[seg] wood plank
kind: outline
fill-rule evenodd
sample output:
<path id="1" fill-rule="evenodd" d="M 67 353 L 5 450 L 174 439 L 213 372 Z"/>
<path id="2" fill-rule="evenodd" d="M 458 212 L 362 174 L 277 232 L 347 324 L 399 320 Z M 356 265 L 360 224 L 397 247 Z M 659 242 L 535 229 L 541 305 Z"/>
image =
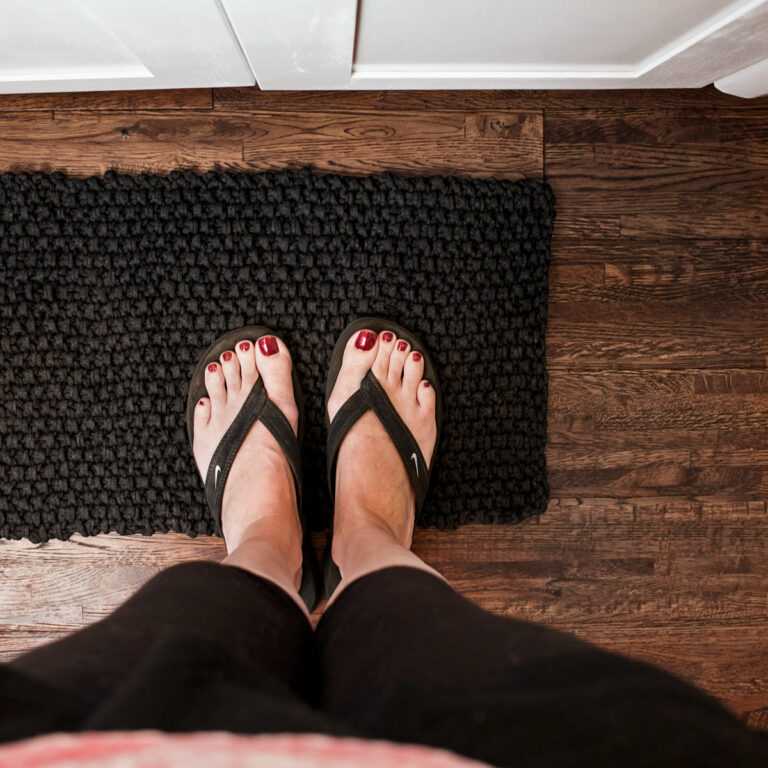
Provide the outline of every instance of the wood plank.
<path id="1" fill-rule="evenodd" d="M 567 205 L 563 213 L 558 197 L 556 220 L 552 243 L 553 255 L 560 240 L 597 241 L 614 240 L 621 237 L 621 217 L 604 209 L 600 212 L 591 214 L 581 214 L 575 210 L 569 210 Z"/>
<path id="2" fill-rule="evenodd" d="M 741 210 L 732 210 L 739 207 L 735 201 L 724 201 L 723 205 L 710 208 L 705 213 L 688 210 L 681 204 L 675 216 L 665 216 L 642 214 L 622 214 L 620 218 L 620 227 L 621 235 L 627 237 L 647 237 L 651 232 L 656 236 L 698 239 L 705 237 L 719 238 L 730 237 L 737 239 L 749 236 L 768 240 L 768 211 L 763 209 L 751 210 L 745 206 L 741 206 Z"/>
<path id="3" fill-rule="evenodd" d="M 110 91 L 32 94 L 0 94 L 0 111 L 93 110 L 150 110 L 211 109 L 213 105 L 212 88 L 192 89 Z"/>
<path id="4" fill-rule="evenodd" d="M 599 310 L 582 302 L 552 302 L 547 333 L 547 364 L 550 369 L 611 370 L 632 370 L 706 367 L 714 370 L 741 369 L 765 369 L 768 358 L 768 319 L 729 317 L 724 313 L 719 319 L 707 319 L 704 326 L 697 318 L 686 315 L 684 310 L 667 313 L 661 301 L 632 315 L 633 308 L 624 306 L 618 301 L 610 305 L 601 304 Z M 646 334 L 652 334 L 654 339 L 641 343 Z"/>
<path id="5" fill-rule="evenodd" d="M 768 238 L 768 191 L 765 184 L 768 161 L 768 120 L 759 112 L 742 115 L 725 111 L 695 114 L 673 113 L 659 109 L 625 110 L 596 109 L 547 112 L 546 121 L 546 175 L 558 198 L 558 232 L 565 237 L 594 237 L 589 230 L 590 219 L 604 218 L 614 238 L 617 218 L 620 238 Z"/>
<path id="6" fill-rule="evenodd" d="M 128 173 L 166 173 L 176 169 L 191 169 L 201 172 L 240 162 L 242 155 L 242 138 L 251 131 L 247 119 L 191 110 L 160 113 L 80 111 L 61 111 L 46 119 L 42 117 L 51 113 L 28 112 L 0 113 L 0 171 L 26 171 L 61 172 L 80 177 L 103 174 L 107 169 Z"/>
<path id="7" fill-rule="evenodd" d="M 650 499 L 625 504 L 614 500 L 565 498 L 552 501 L 546 515 L 513 527 L 472 525 L 451 532 L 417 528 L 413 549 L 447 576 L 461 593 L 497 614 L 541 622 L 569 631 L 612 650 L 664 666 L 716 694 L 739 714 L 760 709 L 768 703 L 768 659 L 763 652 L 768 613 L 764 597 L 768 586 L 768 512 L 765 501 L 751 504 L 730 502 L 704 503 Z M 217 560 L 225 556 L 221 540 L 211 537 L 189 538 L 179 534 L 119 537 L 113 534 L 37 545 L 24 541 L 0 543 L 5 575 L 0 585 L 0 657 L 6 658 L 102 617 L 164 566 L 193 559 Z M 320 549 L 324 536 L 316 535 L 315 544 Z"/>
<path id="8" fill-rule="evenodd" d="M 550 491 L 553 496 L 572 494 L 585 497 L 601 497 L 615 499 L 637 500 L 643 497 L 668 497 L 672 499 L 693 499 L 711 502 L 722 499 L 741 501 L 759 501 L 768 497 L 768 465 L 760 467 L 709 467 L 699 468 L 675 462 L 653 462 L 640 467 L 597 469 L 585 473 L 581 470 L 553 470 L 548 473 Z"/>
<path id="9" fill-rule="evenodd" d="M 561 189 L 563 193 L 584 198 L 596 189 L 603 197 L 614 191 L 623 193 L 634 192 L 637 196 L 687 192 L 715 192 L 720 194 L 731 192 L 764 191 L 766 174 L 768 170 L 768 146 L 763 142 L 746 142 L 742 145 L 731 143 L 653 145 L 631 144 L 585 144 L 551 145 L 547 141 L 546 154 L 547 178 Z"/>
<path id="10" fill-rule="evenodd" d="M 746 113 L 711 109 L 706 111 L 682 110 L 668 110 L 657 108 L 613 108 L 550 111 L 547 115 L 547 144 L 551 147 L 604 144 L 613 145 L 659 146 L 672 144 L 676 146 L 693 145 L 715 145 L 733 142 L 764 142 L 768 137 L 768 115 L 763 107 Z"/>
<path id="11" fill-rule="evenodd" d="M 732 371 L 721 374 L 705 371 L 652 371 L 551 372 L 549 385 L 547 464 L 551 475 L 561 471 L 568 471 L 576 487 L 595 483 L 595 471 L 622 470 L 622 495 L 641 495 L 641 488 L 625 485 L 629 476 L 652 468 L 659 478 L 659 467 L 666 466 L 676 473 L 684 466 L 689 472 L 710 473 L 717 467 L 725 471 L 749 469 L 763 473 L 768 465 L 768 372 Z M 751 484 L 740 489 L 745 498 L 756 490 Z M 690 490 L 693 495 L 704 495 L 705 488 Z M 603 489 L 601 495 L 618 490 L 612 486 Z M 573 480 L 574 473 L 582 476 L 580 481 Z"/>
<path id="12" fill-rule="evenodd" d="M 768 243 L 760 240 L 739 240 L 701 239 L 682 242 L 676 238 L 660 239 L 634 239 L 630 242 L 585 243 L 580 239 L 559 236 L 554 242 L 549 281 L 556 301 L 583 300 L 596 303 L 621 301 L 629 304 L 653 301 L 690 306 L 700 304 L 703 311 L 712 306 L 742 307 L 748 305 L 763 307 L 768 292 L 768 261 L 765 257 Z"/>
<path id="13" fill-rule="evenodd" d="M 634 499 L 644 496 L 688 496 L 700 498 L 766 499 L 768 491 L 768 373 L 761 371 L 605 371 L 586 373 L 554 370 L 550 375 L 549 392 L 547 461 L 552 495 L 579 495 Z"/>
<path id="14" fill-rule="evenodd" d="M 506 110 L 574 109 L 578 110 L 601 109 L 719 109 L 754 111 L 758 109 L 768 109 L 768 97 L 748 100 L 722 93 L 712 86 L 698 89 L 651 89 L 579 91 L 557 90 L 465 90 L 457 91 L 435 90 L 403 91 L 262 91 L 255 87 L 213 89 L 215 108 L 228 110 L 247 109 L 292 110 L 298 107 L 310 109 L 354 109 L 362 107 L 389 110 L 471 109 Z"/>
<path id="15" fill-rule="evenodd" d="M 515 179 L 524 177 L 543 178 L 543 126 L 541 113 L 497 113 L 432 112 L 421 118 L 408 113 L 285 113 L 262 116 L 260 112 L 252 115 L 257 124 L 269 124 L 269 133 L 244 140 L 243 157 L 253 169 L 310 166 L 315 170 L 364 175 L 388 170 L 417 174 L 447 174 Z"/>
<path id="16" fill-rule="evenodd" d="M 74 110 L 62 112 L 0 112 L 0 171 L 61 171 L 77 177 L 101 174 L 110 169 L 127 173 L 167 173 L 174 169 L 211 170 L 258 170 L 307 167 L 330 172 L 365 173 L 387 170 L 416 173 L 454 173 L 458 175 L 514 178 L 543 175 L 542 122 L 541 114 L 432 113 L 424 116 L 359 113 L 308 114 L 298 113 L 256 114 L 188 111 L 144 112 L 95 112 Z"/>
<path id="17" fill-rule="evenodd" d="M 551 369 L 623 370 L 680 368 L 741 369 L 765 369 L 768 356 L 768 267 L 764 257 L 766 241 L 697 240 L 684 243 L 673 238 L 653 240 L 639 238 L 624 243 L 622 238 L 597 238 L 588 242 L 572 237 L 560 237 L 553 240 L 547 339 L 547 359 Z"/>

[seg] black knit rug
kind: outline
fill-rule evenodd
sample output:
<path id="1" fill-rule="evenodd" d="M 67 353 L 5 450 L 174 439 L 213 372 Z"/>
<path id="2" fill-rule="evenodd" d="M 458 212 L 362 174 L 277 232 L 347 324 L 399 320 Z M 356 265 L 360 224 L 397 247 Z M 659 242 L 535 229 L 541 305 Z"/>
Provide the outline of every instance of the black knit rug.
<path id="1" fill-rule="evenodd" d="M 252 174 L 173 172 L 168 177 L 107 174 L 101 178 L 71 179 L 59 174 L 2 174 L 0 186 L 0 537 L 40 540 L 109 531 L 209 533 L 213 531 L 185 433 L 184 410 L 189 378 L 204 347 L 223 331 L 250 323 L 266 324 L 282 334 L 290 348 L 307 396 L 307 436 L 303 451 L 306 511 L 314 529 L 328 524 L 329 498 L 324 479 L 323 389 L 334 340 L 349 321 L 360 315 L 385 316 L 412 329 L 431 350 L 444 390 L 445 421 L 433 491 L 417 523 L 445 528 L 473 521 L 512 523 L 545 510 L 548 496 L 545 467 L 547 380 L 544 349 L 550 240 L 555 202 L 549 186 L 530 181 L 461 180 L 453 178 L 349 177 L 288 172 Z"/>

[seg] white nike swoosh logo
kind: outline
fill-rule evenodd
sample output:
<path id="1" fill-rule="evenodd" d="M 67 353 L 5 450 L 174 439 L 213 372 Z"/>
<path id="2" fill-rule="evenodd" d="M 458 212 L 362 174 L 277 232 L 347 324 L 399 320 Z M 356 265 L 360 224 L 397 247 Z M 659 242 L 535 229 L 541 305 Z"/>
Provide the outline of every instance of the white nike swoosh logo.
<path id="1" fill-rule="evenodd" d="M 419 477 L 419 468 L 417 456 L 415 452 L 411 455 L 411 458 L 415 464 L 417 477 Z"/>
<path id="2" fill-rule="evenodd" d="M 217 465 L 215 470 L 214 485 L 214 489 L 216 489 L 218 481 L 218 477 L 221 471 L 221 466 Z"/>

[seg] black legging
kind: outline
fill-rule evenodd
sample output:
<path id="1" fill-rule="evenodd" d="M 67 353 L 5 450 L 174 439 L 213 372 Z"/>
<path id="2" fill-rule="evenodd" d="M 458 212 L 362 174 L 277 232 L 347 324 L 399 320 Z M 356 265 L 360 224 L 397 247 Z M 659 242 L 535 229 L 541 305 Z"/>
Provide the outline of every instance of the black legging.
<path id="1" fill-rule="evenodd" d="M 540 626 L 490 615 L 453 591 L 445 582 L 426 572 L 406 567 L 386 568 L 352 583 L 324 614 L 315 633 L 297 605 L 278 587 L 241 569 L 205 562 L 182 563 L 159 574 L 106 619 L 0 667 L 0 737 L 8 740 L 56 730 L 105 730 L 155 728 L 168 731 L 317 732 L 429 744 L 502 766 L 705 766 L 768 765 L 768 738 L 745 727 L 713 699 L 659 669 L 610 654 L 567 635 Z"/>

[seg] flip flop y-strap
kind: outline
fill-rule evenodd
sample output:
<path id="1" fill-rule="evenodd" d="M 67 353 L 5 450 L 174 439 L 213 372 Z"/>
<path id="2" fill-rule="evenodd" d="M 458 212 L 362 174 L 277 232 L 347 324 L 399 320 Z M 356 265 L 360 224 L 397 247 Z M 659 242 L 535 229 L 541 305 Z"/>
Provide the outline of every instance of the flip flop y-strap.
<path id="1" fill-rule="evenodd" d="M 261 421 L 275 438 L 286 457 L 294 478 L 297 496 L 300 505 L 300 451 L 299 444 L 290 422 L 280 410 L 268 397 L 263 381 L 260 377 L 249 394 L 239 412 L 217 446 L 209 465 L 204 485 L 205 498 L 213 515 L 216 534 L 222 535 L 220 524 L 221 504 L 228 475 L 237 453 L 253 425 L 257 421 Z"/>
<path id="2" fill-rule="evenodd" d="M 328 430 L 327 443 L 329 489 L 333 495 L 336 460 L 342 440 L 358 420 L 370 409 L 374 412 L 396 447 L 415 492 L 417 513 L 421 508 L 428 493 L 430 474 L 426 462 L 415 438 L 400 416 L 383 388 L 370 369 L 361 382 L 360 389 L 351 396 L 341 407 L 334 417 Z"/>

